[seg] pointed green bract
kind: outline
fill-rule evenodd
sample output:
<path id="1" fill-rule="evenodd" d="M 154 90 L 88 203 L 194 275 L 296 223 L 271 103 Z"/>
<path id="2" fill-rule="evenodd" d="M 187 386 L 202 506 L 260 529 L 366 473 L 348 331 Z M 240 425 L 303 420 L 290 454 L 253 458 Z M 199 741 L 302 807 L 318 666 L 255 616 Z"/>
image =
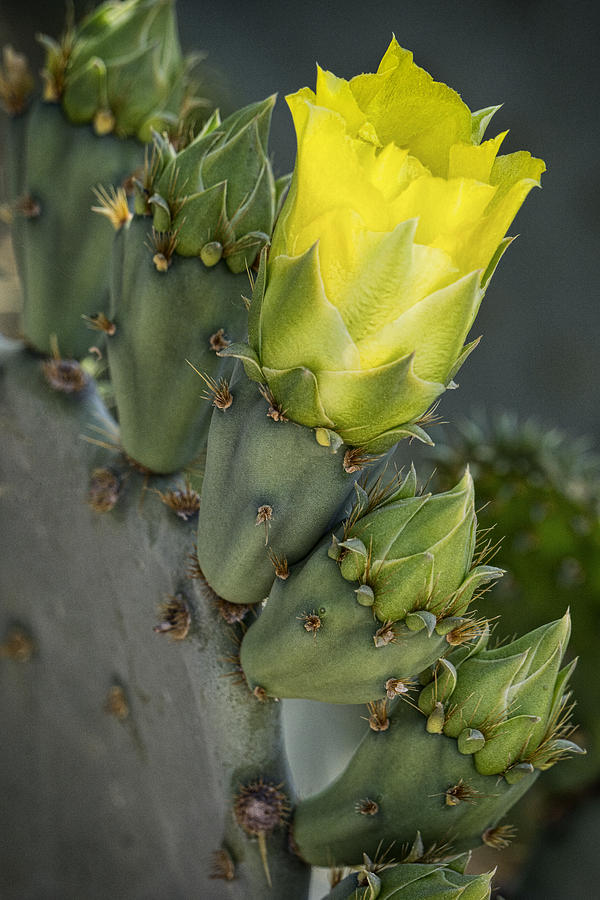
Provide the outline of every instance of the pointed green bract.
<path id="1" fill-rule="evenodd" d="M 424 688 L 419 697 L 419 708 L 428 716 L 438 702 L 442 702 L 446 710 L 444 734 L 458 739 L 459 743 L 469 740 L 474 748 L 474 762 L 479 772 L 488 775 L 505 773 L 519 763 L 529 763 L 543 769 L 563 748 L 555 743 L 562 739 L 564 730 L 560 721 L 566 702 L 564 691 L 571 666 L 561 672 L 560 667 L 570 634 L 570 619 L 568 613 L 560 620 L 539 628 L 517 640 L 494 649 L 484 649 L 466 659 L 456 659 L 456 681 L 449 691 L 436 678 Z M 476 746 L 468 735 L 475 728 L 486 738 L 482 746 Z"/>
<path id="2" fill-rule="evenodd" d="M 369 585 L 374 594 L 373 611 L 380 621 L 396 621 L 422 610 L 442 618 L 464 613 L 476 588 L 502 575 L 502 570 L 491 567 L 472 567 L 475 547 L 476 523 L 473 482 L 468 469 L 458 484 L 447 493 L 407 496 L 404 490 L 401 497 L 394 491 L 383 492 L 383 499 L 363 509 L 355 508 L 345 529 L 345 539 L 360 542 L 366 549 L 365 555 L 357 554 L 347 543 L 340 565 L 342 577 Z M 414 618 L 409 627 L 418 628 L 418 623 Z M 449 632 L 461 623 L 450 623 Z"/>
<path id="3" fill-rule="evenodd" d="M 42 40 L 47 52 L 44 74 L 46 80 L 44 98 L 51 101 L 60 101 L 67 116 L 75 125 L 92 122 L 99 135 L 114 131 L 121 137 L 135 136 L 142 141 L 150 141 L 152 129 L 173 129 L 177 122 L 186 96 L 187 67 L 180 48 L 173 0 L 127 0 L 121 2 L 107 1 L 93 11 L 72 29 L 67 29 L 60 44 L 45 36 Z"/>
<path id="4" fill-rule="evenodd" d="M 268 136 L 275 97 L 271 96 L 264 101 L 246 106 L 221 123 L 218 113 L 213 116 L 194 140 L 167 161 L 154 181 L 152 198 L 154 226 L 159 231 L 170 231 L 177 235 L 176 253 L 183 256 L 199 256 L 206 265 L 214 264 L 206 255 L 206 248 L 220 244 L 222 257 L 233 273 L 246 272 L 270 238 L 276 211 L 277 193 L 268 153 Z"/>
<path id="5" fill-rule="evenodd" d="M 493 873 L 474 875 L 468 875 L 461 871 L 457 871 L 452 861 L 433 863 L 406 862 L 380 869 L 375 862 L 372 866 L 372 871 L 368 864 L 359 870 L 358 874 L 349 875 L 333 888 L 324 900 L 387 900 L 392 897 L 396 900 L 489 900 L 491 893 L 491 880 Z M 374 893 L 370 886 L 375 878 L 378 885 Z"/>

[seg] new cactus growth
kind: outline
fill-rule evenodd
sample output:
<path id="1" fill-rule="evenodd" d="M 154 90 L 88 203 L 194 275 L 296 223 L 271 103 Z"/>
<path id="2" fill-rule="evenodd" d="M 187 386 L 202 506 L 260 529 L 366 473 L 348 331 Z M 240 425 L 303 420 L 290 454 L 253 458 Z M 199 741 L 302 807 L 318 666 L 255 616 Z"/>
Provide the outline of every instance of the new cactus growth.
<path id="1" fill-rule="evenodd" d="M 358 872 L 345 878 L 330 891 L 325 900 L 386 900 L 393 897 L 397 900 L 489 900 L 491 893 L 491 880 L 493 873 L 474 875 L 465 875 L 465 868 L 469 861 L 469 853 L 444 862 L 412 862 L 376 865 L 365 855 L 365 862 Z"/>
<path id="2" fill-rule="evenodd" d="M 172 145 L 157 135 L 142 179 L 136 181 L 136 216 L 118 232 L 114 248 L 109 321 L 115 325 L 108 341 L 108 355 L 119 417 L 122 448 L 132 459 L 154 472 L 171 473 L 195 461 L 204 451 L 213 403 L 221 413 L 231 401 L 224 379 L 231 375 L 232 361 L 220 358 L 217 353 L 246 334 L 247 312 L 242 297 L 248 286 L 247 271 L 270 234 L 275 216 L 277 193 L 270 163 L 266 155 L 271 114 L 274 102 L 273 97 L 238 111 L 222 123 L 216 113 L 192 143 L 177 153 Z"/>
<path id="3" fill-rule="evenodd" d="M 580 764 L 557 771 L 557 778 L 578 787 L 585 778 L 594 778 L 599 769 L 600 721 L 598 717 L 593 648 L 600 625 L 600 571 L 599 464 L 588 443 L 554 429 L 550 430 L 533 421 L 520 421 L 515 414 L 505 413 L 487 418 L 476 416 L 462 423 L 438 443 L 432 455 L 436 469 L 436 484 L 450 485 L 466 461 L 470 460 L 481 508 L 480 519 L 484 528 L 494 527 L 494 533 L 502 542 L 502 561 L 508 573 L 491 599 L 482 599 L 478 607 L 484 616 L 502 612 L 502 622 L 511 620 L 517 613 L 525 628 L 534 628 L 543 615 L 557 615 L 570 603 L 575 611 L 570 648 L 581 659 L 572 677 L 582 738 L 591 758 Z"/>
<path id="4" fill-rule="evenodd" d="M 569 616 L 535 631 L 506 646 L 487 651 L 484 637 L 473 647 L 460 647 L 440 662 L 431 681 L 421 689 L 416 706 L 399 700 L 389 709 L 379 710 L 379 728 L 372 725 L 344 772 L 324 791 L 299 803 L 294 816 L 294 838 L 302 857 L 315 865 L 340 864 L 359 865 L 363 851 L 374 856 L 380 843 L 410 841 L 418 829 L 425 844 L 450 841 L 454 850 L 466 850 L 480 843 L 486 830 L 496 826 L 542 771 L 579 748 L 569 740 L 566 685 L 572 666 L 559 669 L 571 629 Z M 366 817 L 357 812 L 357 802 L 365 795 L 377 801 L 377 814 Z"/>
<path id="5" fill-rule="evenodd" d="M 326 540 L 284 580 L 277 578 L 261 616 L 252 624 L 242 643 L 241 663 L 251 686 L 259 685 L 270 695 L 278 697 L 301 697 L 336 703 L 364 703 L 387 696 L 394 697 L 411 690 L 412 678 L 454 646 L 476 639 L 487 630 L 485 624 L 465 615 L 476 589 L 501 575 L 502 570 L 489 566 L 472 566 L 476 535 L 473 486 L 468 470 L 456 487 L 445 494 L 416 494 L 417 480 L 413 467 L 406 476 L 384 485 L 382 476 L 375 481 L 369 492 L 357 484 L 358 499 L 344 526 L 342 540 L 334 535 L 333 542 Z"/>
<path id="6" fill-rule="evenodd" d="M 21 175 L 8 200 L 13 212 L 13 242 L 23 287 L 23 332 L 30 346 L 43 353 L 51 354 L 54 337 L 63 356 L 81 358 L 93 342 L 83 317 L 107 308 L 110 249 L 113 237 L 91 210 L 94 199 L 92 188 L 99 184 L 121 184 L 143 161 L 142 141 L 149 141 L 152 127 L 169 128 L 176 124 L 185 99 L 187 69 L 178 42 L 174 8 L 172 0 L 109 0 L 87 16 L 78 26 L 68 26 L 59 42 L 45 36 L 41 39 L 46 51 L 43 98 L 34 102 L 28 112 L 23 112 L 23 104 L 12 106 L 11 136 L 21 157 Z M 16 66 L 5 57 L 10 72 Z"/>

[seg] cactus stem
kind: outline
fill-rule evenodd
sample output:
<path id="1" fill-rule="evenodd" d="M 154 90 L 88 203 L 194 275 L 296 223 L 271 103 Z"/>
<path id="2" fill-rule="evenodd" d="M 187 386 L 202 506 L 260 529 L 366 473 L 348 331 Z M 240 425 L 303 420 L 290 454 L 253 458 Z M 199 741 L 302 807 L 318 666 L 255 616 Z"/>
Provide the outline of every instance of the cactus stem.
<path id="1" fill-rule="evenodd" d="M 123 478 L 111 468 L 106 467 L 94 469 L 91 475 L 87 500 L 88 504 L 97 512 L 107 512 L 113 509 L 117 502 L 121 493 L 123 482 Z"/>
<path id="2" fill-rule="evenodd" d="M 22 628 L 18 626 L 13 626 L 9 631 L 4 641 L 0 646 L 0 659 L 7 659 L 22 663 L 29 662 L 33 655 L 35 650 L 35 645 L 31 636 Z"/>
<path id="3" fill-rule="evenodd" d="M 212 350 L 218 353 L 220 351 L 228 347 L 231 343 L 225 336 L 225 332 L 224 328 L 220 328 L 209 337 L 209 345 Z"/>
<path id="4" fill-rule="evenodd" d="M 235 865 L 229 852 L 226 849 L 222 848 L 213 852 L 212 861 L 212 867 L 210 875 L 210 879 L 221 879 L 231 881 L 235 879 Z"/>
<path id="5" fill-rule="evenodd" d="M 171 639 L 177 641 L 185 639 L 188 635 L 191 624 L 191 615 L 189 607 L 185 599 L 181 594 L 169 596 L 167 600 L 159 606 L 160 622 L 152 628 L 156 634 L 168 634 Z"/>

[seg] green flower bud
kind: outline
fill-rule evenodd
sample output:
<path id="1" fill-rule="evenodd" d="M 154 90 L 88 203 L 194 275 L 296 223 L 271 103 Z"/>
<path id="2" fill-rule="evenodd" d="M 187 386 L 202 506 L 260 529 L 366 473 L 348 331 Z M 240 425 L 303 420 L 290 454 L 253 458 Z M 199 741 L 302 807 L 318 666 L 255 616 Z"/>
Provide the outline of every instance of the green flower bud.
<path id="1" fill-rule="evenodd" d="M 491 893 L 491 880 L 494 872 L 477 875 L 468 875 L 463 872 L 470 855 L 466 854 L 456 859 L 442 863 L 403 863 L 390 867 L 377 869 L 376 862 L 373 867 L 377 870 L 378 894 L 374 893 L 368 876 L 372 874 L 367 867 L 362 867 L 359 872 L 343 879 L 327 896 L 326 900 L 342 900 L 346 898 L 354 900 L 371 900 L 376 896 L 378 900 L 386 900 L 393 897 L 397 900 L 489 900 Z"/>
<path id="2" fill-rule="evenodd" d="M 473 114 L 453 90 L 432 80 L 393 39 L 376 74 L 362 74 L 348 82 L 319 68 L 315 93 L 307 88 L 287 97 L 296 129 L 298 150 L 293 180 L 272 240 L 266 289 L 253 297 L 255 327 L 249 331 L 248 374 L 264 382 L 291 420 L 309 427 L 331 429 L 348 445 L 379 453 L 410 434 L 427 439 L 419 424 L 429 407 L 448 388 L 455 387 L 454 376 L 477 342 L 464 345 L 493 271 L 510 241 L 504 234 L 530 190 L 538 183 L 545 164 L 525 153 L 498 156 L 504 135 L 481 142 L 494 109 Z"/>
<path id="3" fill-rule="evenodd" d="M 489 566 L 472 567 L 476 535 L 473 481 L 467 468 L 459 483 L 446 493 L 415 495 L 416 477 L 413 470 L 403 484 L 388 491 L 376 505 L 357 505 L 349 520 L 341 546 L 345 551 L 340 561 L 341 574 L 348 580 L 358 580 L 373 591 L 373 610 L 380 621 L 405 620 L 411 632 L 426 628 L 430 634 L 435 627 L 438 634 L 449 634 L 464 623 L 460 616 L 466 609 L 476 588 L 502 575 L 502 570 Z"/>
<path id="4" fill-rule="evenodd" d="M 46 51 L 44 99 L 61 102 L 67 116 L 75 125 L 92 122 L 97 133 L 105 134 L 114 130 L 120 137 L 135 135 L 142 141 L 150 141 L 152 129 L 164 129 L 177 122 L 185 98 L 187 69 L 179 43 L 173 0 L 108 0 L 84 18 L 78 26 L 68 29 L 59 43 L 43 35 L 41 39 Z"/>
<path id="5" fill-rule="evenodd" d="M 217 111 L 194 140 L 167 163 L 154 186 L 154 194 L 150 199 L 154 212 L 154 228 L 160 232 L 171 231 L 177 235 L 177 253 L 183 256 L 199 256 L 206 266 L 216 265 L 222 255 L 231 271 L 238 273 L 251 266 L 262 248 L 270 238 L 276 212 L 277 190 L 267 153 L 270 124 L 275 97 L 271 96 L 261 102 L 252 104 L 236 112 L 222 123 Z"/>
<path id="6" fill-rule="evenodd" d="M 566 753 L 579 751 L 578 746 L 565 739 L 565 686 L 575 664 L 561 670 L 560 666 L 570 634 L 570 619 L 568 611 L 562 619 L 541 627 L 511 643 L 491 650 L 486 649 L 467 655 L 462 648 L 452 654 L 446 664 L 456 655 L 454 661 L 456 676 L 451 682 L 442 674 L 425 686 L 419 697 L 419 708 L 429 717 L 442 703 L 446 710 L 443 734 L 457 739 L 459 752 L 472 755 L 477 771 L 484 775 L 505 774 L 508 783 L 515 783 L 521 775 L 532 773 L 533 768 L 544 769 L 549 767 Z"/>

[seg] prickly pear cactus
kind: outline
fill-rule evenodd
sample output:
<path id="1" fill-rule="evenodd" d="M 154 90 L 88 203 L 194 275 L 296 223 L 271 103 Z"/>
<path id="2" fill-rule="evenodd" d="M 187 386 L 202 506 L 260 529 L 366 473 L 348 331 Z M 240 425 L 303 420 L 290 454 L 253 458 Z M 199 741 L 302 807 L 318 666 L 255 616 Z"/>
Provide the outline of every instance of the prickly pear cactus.
<path id="1" fill-rule="evenodd" d="M 184 70 L 170 1 L 127 0 L 103 4 L 58 43 L 47 41 L 44 99 L 32 109 L 23 166 L 15 158 L 9 182 L 26 193 L 36 164 L 39 179 L 16 234 L 27 302 L 28 342 L 53 354 L 42 363 L 18 342 L 1 349 L 3 415 L 8 439 L 0 494 L 7 535 L 0 655 L 2 720 L 17 735 L 0 770 L 11 825 L 7 864 L 0 865 L 3 896 L 164 897 L 307 898 L 311 866 L 335 866 L 330 897 L 489 900 L 491 876 L 466 874 L 469 850 L 481 844 L 500 848 L 512 834 L 502 818 L 545 770 L 581 749 L 572 741 L 568 681 L 575 663 L 563 664 L 570 632 L 570 613 L 507 644 L 494 642 L 489 621 L 475 611 L 482 594 L 504 571 L 490 564 L 491 541 L 478 527 L 473 479 L 466 464 L 443 492 L 419 488 L 413 465 L 391 472 L 394 447 L 405 437 L 428 443 L 432 408 L 478 341 L 465 342 L 494 270 L 510 241 L 504 233 L 545 166 L 525 152 L 498 156 L 503 136 L 482 140 L 496 107 L 472 113 L 453 90 L 432 80 L 393 39 L 376 73 L 345 81 L 319 68 L 316 88 L 288 96 L 299 144 L 293 179 L 274 179 L 267 150 L 273 97 L 221 119 L 216 112 L 197 133 L 187 126 Z M 280 698 L 367 704 L 365 733 L 342 773 L 318 792 L 297 800 L 283 742 Z M 81 352 L 74 314 L 105 335 L 119 423 L 109 416 L 87 367 L 59 354 Z M 0 92 L 20 116 L 30 79 L 19 56 L 7 51 Z M 134 198 L 102 171 L 117 171 L 155 128 L 153 144 L 131 182 Z M 99 181 L 95 226 L 104 230 L 91 258 L 89 227 L 70 215 L 89 203 L 88 186 Z M 55 308 L 44 303 L 61 270 L 61 240 L 77 271 Z M 201 495 L 185 468 L 200 467 L 207 441 Z M 322 758 L 321 735 L 306 753 Z"/>
<path id="2" fill-rule="evenodd" d="M 559 770 L 559 776 L 573 776 L 578 783 L 599 771 L 600 728 L 592 663 L 594 640 L 600 626 L 600 568 L 598 564 L 600 545 L 600 468 L 584 439 L 575 440 L 555 429 L 546 431 L 534 421 L 519 421 L 516 416 L 506 412 L 489 419 L 480 416 L 464 422 L 437 445 L 432 455 L 436 466 L 436 482 L 442 486 L 454 479 L 466 460 L 470 460 L 480 506 L 479 519 L 483 528 L 493 527 L 494 542 L 501 541 L 501 560 L 508 573 L 491 597 L 482 597 L 478 607 L 484 615 L 503 615 L 499 628 L 505 632 L 517 613 L 525 628 L 534 627 L 543 616 L 561 613 L 570 604 L 574 614 L 571 652 L 581 660 L 573 676 L 582 740 L 592 757 L 589 762 Z"/>
<path id="3" fill-rule="evenodd" d="M 398 699 L 390 709 L 385 701 L 373 705 L 368 732 L 344 772 L 324 791 L 299 803 L 294 818 L 294 840 L 302 857 L 315 865 L 342 864 L 359 865 L 363 851 L 373 856 L 380 845 L 410 841 L 419 830 L 426 845 L 451 841 L 454 850 L 470 849 L 486 839 L 510 808 L 530 788 L 538 773 L 579 748 L 568 740 L 569 727 L 564 715 L 568 698 L 563 692 L 572 667 L 560 669 L 570 630 L 569 616 L 503 647 L 486 650 L 484 637 L 473 647 L 461 647 L 441 661 L 411 705 Z"/>
<path id="4" fill-rule="evenodd" d="M 7 205 L 14 222 L 13 241 L 23 287 L 23 331 L 28 344 L 46 355 L 58 351 L 65 357 L 81 358 L 94 341 L 84 320 L 107 307 L 111 234 L 91 211 L 94 201 L 93 188 L 103 184 L 122 184 L 143 162 L 143 142 L 150 140 L 152 128 L 174 128 L 186 101 L 186 66 L 179 44 L 172 0 L 108 0 L 76 25 L 68 24 L 59 42 L 43 35 L 41 39 L 46 51 L 43 95 L 27 107 L 22 96 L 29 82 L 24 70 L 17 65 L 14 56 L 5 56 L 4 102 L 11 116 L 9 142 L 20 159 L 18 179 L 12 179 Z"/>
<path id="5" fill-rule="evenodd" d="M 140 465 L 153 472 L 168 473 L 190 465 L 204 453 L 213 404 L 223 411 L 232 402 L 225 382 L 233 370 L 232 361 L 218 357 L 218 352 L 247 334 L 247 312 L 242 296 L 249 291 L 247 271 L 271 233 L 277 205 L 277 192 L 267 152 L 273 97 L 242 109 L 221 123 L 217 112 L 191 144 L 178 152 L 165 138 L 156 137 L 142 177 L 136 180 L 136 213 L 132 221 L 125 204 L 122 220 L 112 220 L 119 230 L 114 245 L 109 313 L 95 319 L 108 333 L 108 357 L 120 425 L 120 438 L 124 451 Z M 104 210 L 109 218 L 116 205 L 108 195 Z"/>
<path id="6" fill-rule="evenodd" d="M 416 473 L 412 468 L 405 478 L 397 478 L 386 485 L 380 476 L 368 492 L 357 484 L 358 499 L 338 537 L 325 541 L 284 579 L 278 577 L 261 616 L 251 626 L 242 644 L 242 665 L 250 684 L 278 697 L 301 697 L 333 703 L 362 703 L 407 693 L 413 675 L 427 668 L 452 647 L 471 641 L 485 630 L 485 623 L 464 615 L 477 588 L 502 575 L 502 570 L 489 566 L 474 566 L 475 524 L 473 485 L 468 471 L 454 490 L 442 495 L 416 494 Z M 441 565 L 446 581 L 442 582 L 437 573 Z"/>

